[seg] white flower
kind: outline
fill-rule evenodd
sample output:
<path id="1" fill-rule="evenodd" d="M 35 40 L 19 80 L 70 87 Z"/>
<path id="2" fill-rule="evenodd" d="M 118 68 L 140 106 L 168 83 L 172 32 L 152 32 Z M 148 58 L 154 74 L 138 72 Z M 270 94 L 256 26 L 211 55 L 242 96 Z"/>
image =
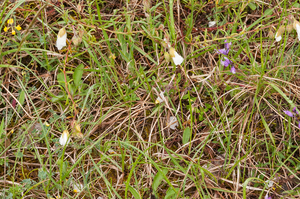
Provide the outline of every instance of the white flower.
<path id="1" fill-rule="evenodd" d="M 171 46 L 167 39 L 165 37 L 164 39 L 164 43 L 165 41 L 164 47 L 166 47 L 166 44 L 170 49 Z"/>
<path id="2" fill-rule="evenodd" d="M 212 27 L 216 25 L 216 21 L 212 21 L 207 24 L 209 25 L 207 26 Z"/>
<path id="3" fill-rule="evenodd" d="M 57 36 L 56 47 L 59 49 L 57 50 L 61 50 L 64 46 L 66 46 L 67 33 L 66 32 L 65 28 L 61 28 L 59 31 L 59 32 Z"/>
<path id="4" fill-rule="evenodd" d="M 275 38 L 278 43 L 282 38 L 282 35 L 285 31 L 285 26 L 280 26 L 278 30 L 275 35 Z"/>
<path id="5" fill-rule="evenodd" d="M 178 122 L 176 117 L 172 116 L 171 116 L 169 120 L 168 126 L 169 125 L 170 125 L 169 128 L 173 130 L 175 130 L 178 125 Z"/>
<path id="6" fill-rule="evenodd" d="M 69 143 L 70 139 L 69 141 L 69 134 L 68 130 L 64 130 L 60 138 L 59 143 L 63 146 Z"/>
<path id="7" fill-rule="evenodd" d="M 155 101 L 155 104 L 158 104 L 163 102 L 167 100 L 166 99 L 164 95 L 164 92 L 161 92 Z"/>
<path id="8" fill-rule="evenodd" d="M 274 181 L 270 181 L 268 180 L 264 182 L 267 184 L 268 184 L 268 188 L 269 188 L 273 187 Z"/>
<path id="9" fill-rule="evenodd" d="M 174 48 L 172 47 L 171 46 L 167 39 L 165 38 L 164 37 L 164 42 L 166 42 L 162 45 L 165 47 L 168 47 L 169 49 L 169 54 L 175 64 L 175 65 L 179 65 L 183 62 L 184 58 L 176 52 Z"/>
<path id="10" fill-rule="evenodd" d="M 172 47 L 170 47 L 169 52 L 170 56 L 172 57 L 173 61 L 175 64 L 175 65 L 179 65 L 183 62 L 184 58 L 176 52 L 174 48 Z"/>
<path id="11" fill-rule="evenodd" d="M 294 28 L 297 32 L 298 38 L 300 42 L 300 23 L 298 21 L 294 20 L 293 26 Z"/>
<path id="12" fill-rule="evenodd" d="M 82 191 L 83 189 L 83 185 L 79 183 L 74 183 L 73 186 L 73 192 L 78 193 Z"/>
<path id="13" fill-rule="evenodd" d="M 280 36 L 279 33 L 280 32 L 276 32 L 275 38 L 278 43 L 282 38 L 281 34 Z"/>

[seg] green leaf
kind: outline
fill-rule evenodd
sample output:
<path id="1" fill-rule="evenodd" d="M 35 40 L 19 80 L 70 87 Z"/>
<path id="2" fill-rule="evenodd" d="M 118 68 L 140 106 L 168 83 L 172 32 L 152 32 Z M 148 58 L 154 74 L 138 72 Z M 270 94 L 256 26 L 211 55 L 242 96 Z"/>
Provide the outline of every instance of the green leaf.
<path id="1" fill-rule="evenodd" d="M 59 84 L 65 88 L 65 78 L 63 72 L 59 73 L 57 76 L 57 80 Z M 69 79 L 70 80 L 68 76 L 66 76 L 67 83 L 68 81 L 69 83 Z"/>
<path id="2" fill-rule="evenodd" d="M 128 188 L 131 193 L 134 197 L 136 199 L 142 199 L 142 198 L 137 190 L 133 188 L 133 187 L 129 185 L 129 188 Z"/>
<path id="3" fill-rule="evenodd" d="M 299 8 L 300 8 L 300 4 L 296 2 L 297 3 L 294 3 L 292 7 Z"/>
<path id="4" fill-rule="evenodd" d="M 56 103 L 56 102 L 66 100 L 66 96 L 64 95 L 60 95 L 53 97 L 51 100 L 51 102 Z"/>
<path id="5" fill-rule="evenodd" d="M 3 132 L 4 134 L 4 118 L 3 116 L 2 121 L 0 127 L 0 137 L 1 139 Z"/>
<path id="6" fill-rule="evenodd" d="M 47 177 L 47 172 L 42 169 L 40 169 L 38 173 L 38 178 L 39 176 L 40 180 L 45 180 Z"/>
<path id="7" fill-rule="evenodd" d="M 300 171 L 300 163 L 298 163 L 295 169 L 298 171 L 299 169 Z"/>
<path id="8" fill-rule="evenodd" d="M 252 10 L 256 10 L 256 5 L 254 3 L 250 2 L 248 5 Z"/>
<path id="9" fill-rule="evenodd" d="M 284 99 L 288 102 L 291 107 L 296 107 L 296 106 L 293 102 L 293 101 L 288 98 L 290 97 L 287 97 L 283 91 L 274 84 L 272 83 L 267 83 L 274 88 Z M 298 112 L 300 111 L 296 108 L 296 109 Z"/>
<path id="10" fill-rule="evenodd" d="M 183 144 L 185 144 L 189 142 L 190 140 L 191 135 L 191 131 L 189 127 L 186 127 L 183 133 L 183 139 L 182 140 Z"/>
<path id="11" fill-rule="evenodd" d="M 20 112 L 21 106 L 21 104 L 22 106 L 25 100 L 25 94 L 24 90 L 22 90 L 19 97 L 19 101 L 20 105 L 18 106 L 17 111 Z"/>
<path id="12" fill-rule="evenodd" d="M 263 16 L 266 16 L 274 14 L 273 13 L 273 9 L 266 9 Z"/>
<path id="13" fill-rule="evenodd" d="M 162 173 L 160 172 L 158 172 L 155 176 L 153 180 L 152 187 L 154 191 L 155 192 L 156 192 L 158 187 L 162 181 L 164 179 L 163 174 L 166 175 L 168 171 L 167 169 L 162 169 Z"/>
<path id="14" fill-rule="evenodd" d="M 15 153 L 16 158 L 22 158 L 23 157 L 23 153 L 19 151 Z"/>
<path id="15" fill-rule="evenodd" d="M 66 161 L 64 161 L 62 165 L 62 174 L 63 178 L 61 179 L 65 179 L 67 177 L 66 173 L 67 175 L 68 162 Z"/>
<path id="16" fill-rule="evenodd" d="M 172 189 L 170 188 L 169 187 L 167 191 L 164 199 L 176 199 L 177 195 L 177 193 L 179 190 L 179 188 L 175 188 L 176 192 Z"/>
<path id="17" fill-rule="evenodd" d="M 158 65 L 158 64 L 149 54 L 144 52 L 142 49 L 135 45 L 132 46 L 144 56 L 146 57 L 156 65 Z"/>
<path id="18" fill-rule="evenodd" d="M 75 70 L 73 74 L 74 83 L 77 88 L 80 84 L 83 73 L 83 71 L 84 65 L 82 64 L 80 64 Z"/>

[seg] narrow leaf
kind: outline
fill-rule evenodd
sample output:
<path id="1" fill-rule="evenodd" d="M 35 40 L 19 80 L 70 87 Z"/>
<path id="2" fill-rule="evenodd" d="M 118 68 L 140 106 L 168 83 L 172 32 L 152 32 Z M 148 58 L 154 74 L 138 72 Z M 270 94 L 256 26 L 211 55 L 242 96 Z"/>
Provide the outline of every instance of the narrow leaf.
<path id="1" fill-rule="evenodd" d="M 133 187 L 129 185 L 129 188 L 128 188 L 131 193 L 134 197 L 136 199 L 142 199 L 142 198 L 137 190 L 133 188 Z"/>
<path id="2" fill-rule="evenodd" d="M 155 193 L 158 187 L 162 181 L 164 177 L 163 178 L 163 174 L 166 175 L 168 171 L 167 169 L 162 169 L 162 173 L 160 172 L 158 172 L 155 176 L 153 180 L 152 187 L 154 191 Z"/>
<path id="3" fill-rule="evenodd" d="M 185 144 L 189 142 L 190 140 L 191 135 L 191 131 L 189 127 L 185 128 L 185 129 L 183 133 L 183 139 L 182 140 L 183 144 Z"/>
<path id="4" fill-rule="evenodd" d="M 75 70 L 73 76 L 75 86 L 77 87 L 80 85 L 81 77 L 82 79 L 84 65 L 82 64 L 80 64 Z"/>

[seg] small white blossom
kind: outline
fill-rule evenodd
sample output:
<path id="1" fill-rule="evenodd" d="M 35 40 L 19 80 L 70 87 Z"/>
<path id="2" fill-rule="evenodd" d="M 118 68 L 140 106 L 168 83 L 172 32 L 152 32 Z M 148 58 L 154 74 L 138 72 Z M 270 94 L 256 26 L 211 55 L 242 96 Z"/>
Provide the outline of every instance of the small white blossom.
<path id="1" fill-rule="evenodd" d="M 164 95 L 164 92 L 160 92 L 160 93 L 156 100 L 155 99 L 155 104 L 158 104 L 163 102 L 167 100 L 166 99 Z"/>
<path id="2" fill-rule="evenodd" d="M 207 24 L 209 25 L 207 26 L 212 27 L 216 25 L 216 21 L 212 21 Z"/>
<path id="3" fill-rule="evenodd" d="M 176 52 L 174 48 L 172 46 L 169 50 L 169 53 L 172 58 L 175 65 L 179 65 L 183 62 L 184 58 Z"/>
<path id="4" fill-rule="evenodd" d="M 172 47 L 171 46 L 167 39 L 165 38 L 164 37 L 164 41 L 165 43 L 164 45 L 166 48 L 166 44 L 169 49 L 169 54 L 175 64 L 175 65 L 179 65 L 183 62 L 184 58 L 176 52 L 174 48 Z"/>
<path id="5" fill-rule="evenodd" d="M 268 180 L 264 182 L 267 184 L 268 184 L 268 188 L 269 188 L 273 187 L 274 181 L 270 181 Z"/>
<path id="6" fill-rule="evenodd" d="M 73 192 L 78 193 L 82 191 L 83 189 L 83 185 L 79 183 L 74 183 L 73 186 Z"/>
<path id="7" fill-rule="evenodd" d="M 278 42 L 283 38 L 281 37 L 283 36 L 279 35 L 278 31 L 275 36 L 276 41 Z"/>
<path id="8" fill-rule="evenodd" d="M 297 32 L 299 42 L 300 40 L 300 23 L 298 22 L 299 23 L 295 23 L 295 29 Z"/>
<path id="9" fill-rule="evenodd" d="M 61 28 L 59 31 L 59 32 L 57 36 L 56 47 L 59 49 L 57 50 L 61 50 L 64 46 L 66 46 L 67 33 L 66 32 L 65 28 Z"/>
<path id="10" fill-rule="evenodd" d="M 59 143 L 63 146 L 69 143 L 70 139 L 69 141 L 69 134 L 68 130 L 64 130 L 59 140 Z"/>
<path id="11" fill-rule="evenodd" d="M 168 126 L 169 125 L 170 125 L 169 128 L 173 130 L 175 130 L 178 125 L 178 122 L 176 117 L 172 116 L 171 116 L 169 120 Z"/>
<path id="12" fill-rule="evenodd" d="M 166 47 L 165 45 L 167 45 L 170 49 L 171 46 L 167 39 L 165 37 L 164 40 L 165 44 L 163 45 Z"/>
<path id="13" fill-rule="evenodd" d="M 279 27 L 275 35 L 275 39 L 278 43 L 282 38 L 282 35 L 285 31 L 285 25 L 284 27 L 283 25 Z"/>

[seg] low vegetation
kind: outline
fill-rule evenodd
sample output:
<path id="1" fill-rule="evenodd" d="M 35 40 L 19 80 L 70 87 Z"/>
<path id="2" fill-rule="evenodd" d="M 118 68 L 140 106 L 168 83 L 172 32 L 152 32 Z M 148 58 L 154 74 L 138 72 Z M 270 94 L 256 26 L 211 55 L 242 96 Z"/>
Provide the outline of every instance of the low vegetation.
<path id="1" fill-rule="evenodd" d="M 300 142 L 299 131 L 300 125 L 299 38 L 300 32 L 299 13 L 300 1 L 287 1 L 187 0 L 152 1 L 148 0 L 15 0 L 2 0 L 0 4 L 0 85 L 0 198 L 93 198 L 97 199 L 118 198 L 161 198 L 165 199 L 186 198 L 266 198 L 298 198 L 300 179 Z"/>

